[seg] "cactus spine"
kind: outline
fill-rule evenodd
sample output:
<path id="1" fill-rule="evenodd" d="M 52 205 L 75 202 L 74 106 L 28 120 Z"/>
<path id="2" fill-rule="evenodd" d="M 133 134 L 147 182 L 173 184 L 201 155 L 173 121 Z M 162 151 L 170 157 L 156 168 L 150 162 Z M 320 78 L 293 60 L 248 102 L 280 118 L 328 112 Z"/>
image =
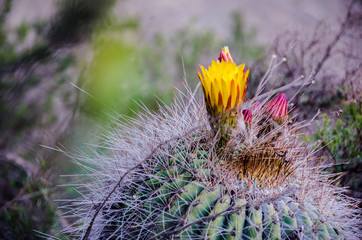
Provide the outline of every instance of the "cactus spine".
<path id="1" fill-rule="evenodd" d="M 244 65 L 237 66 L 233 61 L 227 48 L 223 48 L 218 61 L 214 61 L 209 69 L 201 67 L 202 71 L 198 75 L 202 83 L 206 106 L 199 102 L 189 89 L 189 99 L 178 98 L 173 105 L 161 109 L 160 113 L 141 116 L 141 120 L 135 120 L 133 126 L 122 126 L 123 132 L 119 133 L 114 131 L 108 135 L 106 144 L 111 147 L 114 155 L 110 158 L 100 155 L 96 158 L 88 159 L 99 166 L 99 170 L 94 170 L 95 181 L 87 184 L 89 201 L 82 200 L 76 214 L 79 218 L 80 227 L 76 228 L 80 237 L 96 239 L 348 239 L 357 238 L 359 233 L 358 226 L 359 212 L 355 207 L 356 201 L 343 195 L 343 190 L 335 185 L 330 176 L 322 171 L 324 166 L 314 158 L 314 149 L 303 145 L 299 138 L 301 124 L 294 122 L 288 117 L 286 96 L 281 93 L 270 101 L 270 96 L 264 98 L 260 105 L 255 99 L 243 102 L 248 75 Z M 126 171 L 119 165 L 130 159 L 133 167 L 119 187 L 117 182 L 120 176 Z"/>

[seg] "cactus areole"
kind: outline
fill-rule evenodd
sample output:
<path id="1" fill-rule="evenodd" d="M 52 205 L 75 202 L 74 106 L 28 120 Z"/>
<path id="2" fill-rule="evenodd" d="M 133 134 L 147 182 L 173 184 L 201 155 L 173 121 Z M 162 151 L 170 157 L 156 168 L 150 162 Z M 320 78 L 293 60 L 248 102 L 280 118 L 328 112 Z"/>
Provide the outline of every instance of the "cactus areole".
<path id="1" fill-rule="evenodd" d="M 314 157 L 314 149 L 304 145 L 300 138 L 301 125 L 288 116 L 287 99 L 284 94 L 266 94 L 264 98 L 244 100 L 249 73 L 244 64 L 236 65 L 228 49 L 223 48 L 217 61 L 213 61 L 207 69 L 200 65 L 201 71 L 197 74 L 201 82 L 204 95 L 205 103 L 198 101 L 190 89 L 187 101 L 176 99 L 174 104 L 161 109 L 159 113 L 148 113 L 130 127 L 123 126 L 123 133 L 112 131 L 108 138 L 108 143 L 115 155 L 111 157 L 101 157 L 102 162 L 96 161 L 101 170 L 98 176 L 103 182 L 87 186 L 90 192 L 87 196 L 95 203 L 93 207 L 80 209 L 79 214 L 83 214 L 79 226 L 87 226 L 87 231 L 79 227 L 77 231 L 83 237 L 95 239 L 354 239 L 358 234 L 358 211 L 354 207 L 355 201 L 344 196 L 342 191 L 324 171 L 319 160 Z M 129 171 L 127 177 L 118 183 L 119 165 L 130 159 L 135 161 L 144 160 Z"/>

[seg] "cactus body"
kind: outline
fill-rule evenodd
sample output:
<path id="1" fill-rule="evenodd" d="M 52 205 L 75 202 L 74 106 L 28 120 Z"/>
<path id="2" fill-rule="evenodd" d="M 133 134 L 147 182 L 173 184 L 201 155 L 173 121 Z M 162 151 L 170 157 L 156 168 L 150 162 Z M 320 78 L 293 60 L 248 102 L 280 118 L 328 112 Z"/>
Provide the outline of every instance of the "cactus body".
<path id="1" fill-rule="evenodd" d="M 158 170 L 149 176 L 126 187 L 125 193 L 129 194 L 128 198 L 123 199 L 123 204 L 116 204 L 121 207 L 112 206 L 113 210 L 118 209 L 116 219 L 123 218 L 125 222 L 133 222 L 123 233 L 126 239 L 137 239 L 141 236 L 145 239 L 153 238 L 158 239 L 299 239 L 337 239 L 342 238 L 336 226 L 320 220 L 320 214 L 314 204 L 303 202 L 304 206 L 296 199 L 289 197 L 282 197 L 271 201 L 257 202 L 238 195 L 221 182 L 212 182 L 212 174 L 214 170 L 208 166 L 204 152 L 199 151 L 185 156 L 181 159 L 173 157 L 159 161 L 154 168 Z M 117 224 L 112 227 L 114 231 L 121 226 Z M 199 172 L 210 173 L 200 175 Z M 192 156 L 196 156 L 195 160 Z"/>
<path id="2" fill-rule="evenodd" d="M 86 160 L 97 167 L 92 174 L 94 180 L 85 183 L 88 193 L 80 200 L 74 213 L 79 219 L 69 231 L 84 239 L 235 239 L 358 239 L 361 233 L 358 227 L 360 212 L 355 206 L 358 202 L 345 196 L 342 188 L 336 186 L 333 177 L 324 172 L 323 162 L 315 158 L 315 149 L 305 145 L 300 139 L 301 124 L 291 121 L 288 115 L 286 95 L 280 94 L 269 102 L 271 94 L 259 103 L 260 97 L 244 102 L 248 72 L 244 72 L 244 65 L 237 66 L 225 47 L 218 62 L 214 61 L 209 69 L 202 67 L 202 74 L 198 74 L 202 83 L 206 106 L 195 98 L 193 92 L 189 89 L 187 102 L 183 93 L 172 105 L 161 108 L 159 113 L 142 114 L 130 128 L 121 123 L 121 132 L 113 130 L 105 137 L 107 148 L 112 151 L 111 157 L 102 155 L 95 149 L 96 158 L 78 157 L 81 161 Z M 257 89 L 264 89 L 264 83 Z"/>
<path id="3" fill-rule="evenodd" d="M 311 153 L 298 143 L 294 131 L 284 125 L 270 124 L 270 120 L 262 113 L 260 117 L 254 116 L 252 122 L 242 126 L 244 137 L 230 136 L 231 140 L 238 141 L 236 145 L 223 149 L 215 149 L 218 143 L 210 139 L 209 131 L 200 130 L 166 145 L 131 171 L 128 177 L 107 201 L 98 219 L 98 225 L 93 226 L 92 239 L 254 239 L 357 239 L 356 220 L 360 214 L 353 207 L 353 200 L 346 198 L 339 193 L 340 189 L 329 182 L 328 177 L 322 174 L 321 166 L 311 161 Z M 119 175 L 115 171 L 106 182 L 107 193 Z M 89 219 L 89 214 L 95 211 L 96 207 L 84 208 L 85 218 Z M 103 193 L 100 200 L 92 200 L 100 205 L 104 199 Z M 100 189 L 95 192 L 95 196 L 104 189 Z M 118 167 L 110 165 L 110 169 Z M 252 142 L 251 146 L 246 144 Z"/>

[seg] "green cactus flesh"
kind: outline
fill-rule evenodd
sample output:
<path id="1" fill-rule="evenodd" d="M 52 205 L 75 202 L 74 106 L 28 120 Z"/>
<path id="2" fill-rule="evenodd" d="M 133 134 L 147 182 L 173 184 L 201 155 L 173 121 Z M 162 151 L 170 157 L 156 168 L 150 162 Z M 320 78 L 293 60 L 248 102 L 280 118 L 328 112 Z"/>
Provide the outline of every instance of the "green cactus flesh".
<path id="1" fill-rule="evenodd" d="M 166 159 L 155 159 L 155 163 L 146 163 L 140 171 L 141 179 L 133 180 L 122 189 L 122 197 L 118 203 L 114 202 L 110 207 L 112 211 L 104 211 L 103 215 L 107 223 L 102 234 L 102 239 L 117 239 L 120 235 L 114 233 L 121 231 L 122 239 L 237 239 L 344 239 L 339 234 L 339 228 L 331 223 L 322 220 L 317 208 L 310 203 L 299 203 L 297 199 L 292 197 L 283 197 L 263 202 L 256 203 L 229 190 L 223 182 L 212 182 L 214 172 L 208 165 L 207 152 L 199 151 L 193 155 L 182 152 Z"/>

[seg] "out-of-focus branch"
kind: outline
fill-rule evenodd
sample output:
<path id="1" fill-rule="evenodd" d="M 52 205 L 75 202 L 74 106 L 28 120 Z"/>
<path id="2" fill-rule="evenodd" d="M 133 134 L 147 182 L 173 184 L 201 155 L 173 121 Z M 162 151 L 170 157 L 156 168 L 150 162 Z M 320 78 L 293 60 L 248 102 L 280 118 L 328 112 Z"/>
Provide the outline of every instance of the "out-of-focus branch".
<path id="1" fill-rule="evenodd" d="M 24 67 L 25 71 L 41 61 L 47 60 L 55 51 L 63 47 L 76 44 L 83 39 L 89 37 L 92 29 L 99 19 L 101 19 L 114 2 L 114 0 L 105 0 L 101 2 L 97 0 L 63 0 L 61 3 L 60 8 L 55 16 L 50 22 L 46 28 L 49 30 L 43 34 L 44 42 L 41 46 L 36 47 L 29 52 L 22 55 L 13 61 L 6 63 L 2 63 L 0 70 L 0 75 L 13 72 L 18 69 Z M 6 11 L 0 16 L 0 23 L 3 14 L 5 18 Z M 7 0 L 7 2 L 11 2 L 11 0 Z"/>
<path id="2" fill-rule="evenodd" d="M 357 1 L 352 1 L 348 7 L 347 9 L 347 13 L 345 19 L 341 25 L 339 32 L 337 34 L 330 44 L 328 44 L 326 49 L 321 60 L 318 62 L 313 74 L 315 76 L 317 75 L 323 66 L 326 61 L 330 56 L 330 54 L 332 50 L 336 45 L 344 34 L 346 30 L 348 24 L 352 16 L 352 9 L 354 5 Z"/>
<path id="3" fill-rule="evenodd" d="M 21 67 L 29 68 L 33 64 L 46 59 L 51 56 L 52 50 L 50 45 L 43 45 L 39 47 L 35 47 L 32 51 L 26 53 L 18 58 L 12 62 L 7 63 L 3 63 L 1 67 L 0 68 L 0 76 L 3 74 L 7 73 L 11 73 L 20 68 Z"/>
<path id="4" fill-rule="evenodd" d="M 19 167 L 25 171 L 29 177 L 35 176 L 39 171 L 40 170 L 40 166 L 24 159 L 19 156 L 16 154 L 5 150 L 1 150 L 0 153 L 0 161 L 11 163 Z"/>

